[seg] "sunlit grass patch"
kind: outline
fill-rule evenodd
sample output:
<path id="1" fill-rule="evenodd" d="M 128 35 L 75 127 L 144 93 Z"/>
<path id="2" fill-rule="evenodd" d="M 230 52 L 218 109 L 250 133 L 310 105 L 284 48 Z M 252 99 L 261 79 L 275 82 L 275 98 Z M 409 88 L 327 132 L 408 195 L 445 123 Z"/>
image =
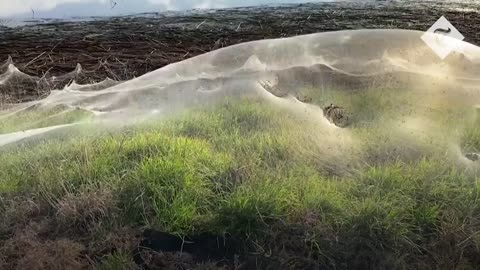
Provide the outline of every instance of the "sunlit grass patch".
<path id="1" fill-rule="evenodd" d="M 127 176 L 124 182 L 120 184 L 123 207 L 128 212 L 128 218 L 135 222 L 144 222 L 154 227 L 173 232 L 193 231 L 196 222 L 200 221 L 203 215 L 209 214 L 212 209 L 215 198 L 215 186 L 221 181 L 221 177 L 225 177 L 230 164 L 230 157 L 224 154 L 213 152 L 208 144 L 199 140 L 184 138 L 180 138 L 161 141 L 166 152 L 145 158 Z"/>

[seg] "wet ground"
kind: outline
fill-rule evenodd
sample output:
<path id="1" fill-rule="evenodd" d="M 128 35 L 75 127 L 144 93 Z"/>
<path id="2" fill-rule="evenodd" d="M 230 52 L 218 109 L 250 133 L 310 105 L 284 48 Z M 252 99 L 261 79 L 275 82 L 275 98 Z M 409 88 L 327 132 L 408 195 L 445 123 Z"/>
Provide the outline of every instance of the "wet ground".
<path id="1" fill-rule="evenodd" d="M 17 100 L 27 100 L 46 94 L 52 88 L 61 88 L 72 80 L 82 83 L 89 83 L 101 81 L 107 77 L 117 80 L 127 80 L 172 63 L 223 47 L 248 41 L 292 36 L 318 32 L 352 29 L 371 28 L 388 28 L 426 30 L 441 16 L 445 16 L 466 37 L 466 41 L 480 45 L 480 3 L 448 3 L 405 1 L 398 2 L 384 1 L 372 1 L 370 2 L 345 2 L 271 6 L 200 11 L 140 14 L 135 16 L 104 18 L 76 18 L 70 21 L 42 20 L 27 22 L 15 27 L 0 27 L 0 62 L 11 56 L 15 65 L 20 71 L 38 78 L 49 78 L 70 73 L 59 82 L 39 85 L 31 82 L 19 89 L 13 83 L 6 87 L 0 87 L 1 94 Z M 76 63 L 82 65 L 80 70 Z"/>

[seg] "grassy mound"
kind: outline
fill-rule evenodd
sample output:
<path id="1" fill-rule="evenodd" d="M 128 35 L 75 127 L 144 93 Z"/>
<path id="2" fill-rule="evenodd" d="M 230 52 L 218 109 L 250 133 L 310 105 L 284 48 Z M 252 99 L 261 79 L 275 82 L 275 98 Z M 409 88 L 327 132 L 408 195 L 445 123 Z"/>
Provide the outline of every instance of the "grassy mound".
<path id="1" fill-rule="evenodd" d="M 25 144 L 0 155 L 0 269 L 49 269 L 57 267 L 72 269 L 135 269 L 134 251 L 142 229 L 147 228 L 184 236 L 206 233 L 232 236 L 240 241 L 235 262 L 227 263 L 207 262 L 173 253 L 151 253 L 148 263 L 151 269 L 270 269 L 274 267 L 282 269 L 475 269 L 480 263 L 480 182 L 478 178 L 435 156 L 424 156 L 414 160 L 402 159 L 382 161 L 372 159 L 348 173 L 331 173 L 319 160 L 317 149 L 319 139 L 304 134 L 315 134 L 315 126 L 284 110 L 272 108 L 256 101 L 248 100 L 239 102 L 228 101 L 212 109 L 198 109 L 162 122 L 150 122 L 114 131 L 78 130 L 75 136 L 54 138 L 39 144 Z M 474 150 L 480 140 L 473 127 L 466 137 Z M 365 139 L 369 137 L 361 127 L 354 127 L 353 134 Z M 369 152 L 371 141 L 358 150 Z"/>

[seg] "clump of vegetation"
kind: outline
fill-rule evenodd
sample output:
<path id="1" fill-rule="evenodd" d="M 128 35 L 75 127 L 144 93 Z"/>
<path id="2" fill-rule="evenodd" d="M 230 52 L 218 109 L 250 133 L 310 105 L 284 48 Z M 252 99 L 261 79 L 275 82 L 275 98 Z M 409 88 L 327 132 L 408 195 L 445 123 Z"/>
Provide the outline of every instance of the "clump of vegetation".
<path id="1" fill-rule="evenodd" d="M 229 268 L 246 269 L 276 267 L 299 269 L 472 269 L 480 264 L 480 226 L 477 221 L 480 217 L 480 182 L 477 177 L 436 156 L 424 156 L 415 160 L 399 159 L 380 163 L 375 161 L 356 168 L 352 174 L 332 174 L 320 167 L 315 152 L 317 142 L 312 139 L 308 125 L 287 112 L 254 100 L 225 101 L 213 109 L 198 108 L 162 122 L 149 122 L 98 135 L 89 130 L 80 131 L 73 137 L 55 137 L 40 143 L 26 143 L 0 154 L 0 265 L 10 269 L 19 268 L 46 269 L 59 265 L 70 268 L 131 269 L 136 267 L 134 250 L 144 227 L 181 236 L 199 234 L 229 235 L 240 241 L 237 259 L 229 264 L 202 261 L 174 253 L 151 254 L 148 261 L 151 268 L 160 267 L 199 269 Z"/>

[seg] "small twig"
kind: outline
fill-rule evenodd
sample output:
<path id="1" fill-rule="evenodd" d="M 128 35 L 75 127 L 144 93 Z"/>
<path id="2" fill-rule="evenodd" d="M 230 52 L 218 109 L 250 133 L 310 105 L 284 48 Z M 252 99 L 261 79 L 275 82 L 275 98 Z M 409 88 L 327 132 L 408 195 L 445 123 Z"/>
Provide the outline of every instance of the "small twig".
<path id="1" fill-rule="evenodd" d="M 197 29 L 207 21 L 208 20 L 204 20 L 203 22 L 196 26 L 196 30 Z"/>
<path id="2" fill-rule="evenodd" d="M 43 52 L 39 55 L 26 64 L 23 68 L 25 68 L 34 62 L 39 58 L 46 53 L 45 51 Z"/>
<path id="3" fill-rule="evenodd" d="M 50 53 L 52 53 L 54 49 L 64 41 L 63 39 L 58 42 L 51 48 Z"/>

